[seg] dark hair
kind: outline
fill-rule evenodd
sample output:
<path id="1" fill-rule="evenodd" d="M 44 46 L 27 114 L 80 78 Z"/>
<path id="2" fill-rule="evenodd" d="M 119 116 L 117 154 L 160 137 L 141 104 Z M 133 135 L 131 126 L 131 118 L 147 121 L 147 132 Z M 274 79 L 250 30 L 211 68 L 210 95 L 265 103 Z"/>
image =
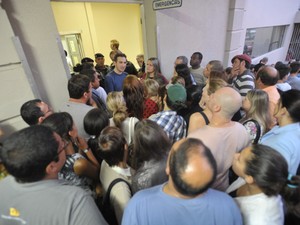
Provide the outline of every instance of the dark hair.
<path id="1" fill-rule="evenodd" d="M 192 86 L 192 81 L 190 71 L 187 65 L 185 64 L 179 64 L 175 66 L 175 71 L 177 72 L 178 76 L 182 77 L 183 78 L 185 82 L 185 86 L 188 87 Z"/>
<path id="2" fill-rule="evenodd" d="M 147 119 L 137 122 L 135 126 L 135 134 L 133 140 L 133 158 L 136 162 L 137 168 L 141 166 L 143 162 L 148 161 L 152 159 L 159 160 L 166 156 L 168 151 L 170 150 L 171 146 L 170 140 L 165 132 L 156 122 Z"/>
<path id="3" fill-rule="evenodd" d="M 167 85 L 161 85 L 160 87 L 159 85 L 158 91 L 158 95 L 160 99 L 160 103 L 159 106 L 160 104 L 160 109 L 158 110 L 163 110 L 164 106 L 164 98 L 166 94 L 167 91 L 166 86 Z"/>
<path id="4" fill-rule="evenodd" d="M 290 64 L 291 71 L 289 72 L 291 73 L 297 73 L 300 69 L 300 62 L 295 62 L 297 61 L 293 62 Z"/>
<path id="5" fill-rule="evenodd" d="M 275 67 L 278 71 L 279 75 L 279 79 L 281 80 L 286 76 L 289 74 L 290 70 L 290 67 L 289 69 L 288 65 L 281 63 L 276 63 Z"/>
<path id="6" fill-rule="evenodd" d="M 124 154 L 126 141 L 121 130 L 117 127 L 107 127 L 102 130 L 98 139 L 99 149 L 99 154 L 98 154 L 102 159 L 106 161 L 109 166 L 113 166 L 118 165 L 119 162 L 123 161 Z"/>
<path id="7" fill-rule="evenodd" d="M 51 129 L 43 126 L 37 125 L 26 128 L 14 133 L 5 140 L 0 148 L 0 157 L 2 162 L 6 169 L 11 175 L 15 177 L 18 182 L 34 182 L 42 180 L 46 174 L 46 168 L 50 162 L 54 161 L 58 161 L 58 149 L 59 145 Z"/>
<path id="8" fill-rule="evenodd" d="M 34 125 L 38 124 L 38 121 L 40 117 L 44 116 L 44 114 L 39 106 L 37 106 L 37 103 L 41 103 L 42 101 L 39 99 L 35 99 L 26 102 L 21 106 L 20 113 L 23 120 L 29 125 Z"/>
<path id="9" fill-rule="evenodd" d="M 193 85 L 190 87 L 186 89 L 187 93 L 187 101 L 189 106 L 194 106 L 198 105 L 201 99 L 204 86 L 206 85 L 202 84 L 199 84 L 201 85 Z"/>
<path id="10" fill-rule="evenodd" d="M 268 66 L 263 66 L 262 69 L 259 70 L 257 74 L 256 80 L 258 80 L 260 77 L 261 82 L 265 85 L 275 85 L 277 82 L 279 78 L 278 73 L 278 71 L 275 72 L 277 72 L 277 76 L 274 76 L 270 75 L 270 67 Z"/>
<path id="11" fill-rule="evenodd" d="M 92 151 L 93 151 L 94 155 L 98 154 L 97 148 L 98 150 L 98 140 L 97 140 L 102 130 L 109 125 L 109 117 L 106 111 L 102 109 L 98 108 L 93 108 L 95 109 L 92 109 L 85 115 L 84 120 L 84 128 L 86 132 L 87 133 L 92 136 L 88 141 L 88 144 Z"/>
<path id="12" fill-rule="evenodd" d="M 300 204 L 299 206 L 300 198 L 300 176 L 291 176 L 289 179 L 288 166 L 287 162 L 281 154 L 272 148 L 261 144 L 252 145 L 251 153 L 252 151 L 252 156 L 246 163 L 245 173 L 252 176 L 254 180 L 257 185 L 266 195 L 271 196 L 280 194 L 283 198 L 287 209 L 287 214 L 295 214 L 300 218 Z"/>
<path id="13" fill-rule="evenodd" d="M 82 65 L 84 63 L 94 63 L 94 60 L 88 57 L 84 57 L 84 59 L 83 57 L 81 61 Z"/>
<path id="14" fill-rule="evenodd" d="M 80 72 L 82 75 L 86 75 L 90 80 L 90 82 L 95 82 L 95 75 L 96 71 L 92 69 L 85 69 Z"/>
<path id="15" fill-rule="evenodd" d="M 198 52 L 195 52 L 191 55 L 197 55 L 200 61 L 201 59 L 202 61 L 203 57 L 202 53 Z"/>
<path id="16" fill-rule="evenodd" d="M 60 135 L 61 137 L 62 138 L 66 140 L 70 140 L 69 131 L 72 131 L 74 122 L 73 121 L 72 117 L 69 113 L 65 112 L 60 112 L 58 113 L 54 113 L 52 114 L 44 120 L 43 121 L 41 124 L 44 126 L 48 127 L 53 131 Z"/>
<path id="17" fill-rule="evenodd" d="M 132 75 L 127 75 L 123 81 L 123 95 L 125 100 L 128 113 L 129 116 L 138 118 L 140 121 L 143 117 L 144 95 L 144 88 L 143 84 L 136 76 Z"/>
<path id="18" fill-rule="evenodd" d="M 300 122 L 300 91 L 298 90 L 293 89 L 285 92 L 281 92 L 281 100 L 280 98 L 281 103 L 281 107 L 285 107 L 289 113 L 289 114 L 291 118 L 294 123 L 299 122 Z"/>
<path id="19" fill-rule="evenodd" d="M 127 58 L 125 54 L 123 53 L 117 52 L 119 53 L 116 53 L 115 57 L 114 55 L 114 62 L 117 62 L 118 57 L 123 57 Z"/>
<path id="20" fill-rule="evenodd" d="M 179 146 L 177 150 L 172 152 L 169 159 L 170 175 L 173 181 L 175 187 L 177 191 L 183 195 L 194 197 L 204 192 L 212 185 L 215 180 L 217 172 L 217 167 L 216 162 L 212 154 L 208 148 L 204 145 L 202 141 L 194 138 L 188 138 Z M 190 161 L 192 157 L 194 157 L 197 155 L 205 158 L 211 167 L 213 174 L 211 180 L 207 183 L 203 185 L 195 187 L 186 182 L 182 177 L 183 176 Z M 199 176 L 201 176 L 201 171 L 199 171 Z"/>
<path id="21" fill-rule="evenodd" d="M 78 74 L 80 75 L 75 75 L 70 78 L 68 82 L 68 90 L 70 98 L 79 99 L 83 96 L 85 92 L 89 92 L 90 83 L 90 79 L 85 75 L 84 75 Z"/>

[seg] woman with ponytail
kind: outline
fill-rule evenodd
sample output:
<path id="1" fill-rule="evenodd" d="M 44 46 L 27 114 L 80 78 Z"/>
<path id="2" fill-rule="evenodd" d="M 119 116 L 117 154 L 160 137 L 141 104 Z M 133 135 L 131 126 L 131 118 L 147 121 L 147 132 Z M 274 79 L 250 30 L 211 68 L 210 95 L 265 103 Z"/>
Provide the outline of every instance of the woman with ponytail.
<path id="1" fill-rule="evenodd" d="M 288 169 L 288 164 L 282 155 L 270 147 L 258 144 L 245 148 L 241 153 L 237 153 L 234 159 L 232 169 L 240 178 L 233 183 L 231 185 L 227 190 L 234 198 L 241 210 L 244 222 L 245 225 L 257 225 L 262 224 L 283 225 L 285 220 L 287 225 L 288 220 L 300 219 L 299 206 L 300 194 L 299 189 L 300 177 L 289 174 Z M 297 223 L 289 223 L 292 224 L 299 224 Z M 286 219 L 284 217 L 286 213 Z"/>

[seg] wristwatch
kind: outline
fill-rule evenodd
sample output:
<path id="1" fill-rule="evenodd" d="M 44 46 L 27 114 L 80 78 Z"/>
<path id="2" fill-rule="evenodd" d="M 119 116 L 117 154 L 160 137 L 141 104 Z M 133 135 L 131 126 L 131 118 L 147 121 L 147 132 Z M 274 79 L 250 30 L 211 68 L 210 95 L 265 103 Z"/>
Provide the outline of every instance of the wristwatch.
<path id="1" fill-rule="evenodd" d="M 86 153 L 90 150 L 87 148 L 81 151 L 85 152 L 83 153 Z"/>

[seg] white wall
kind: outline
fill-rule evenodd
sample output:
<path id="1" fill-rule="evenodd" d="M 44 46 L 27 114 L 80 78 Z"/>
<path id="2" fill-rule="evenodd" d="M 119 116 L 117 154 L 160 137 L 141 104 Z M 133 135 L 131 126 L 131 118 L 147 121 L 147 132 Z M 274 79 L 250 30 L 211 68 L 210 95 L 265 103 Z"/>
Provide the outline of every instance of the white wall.
<path id="1" fill-rule="evenodd" d="M 287 0 L 289 1 L 281 0 L 263 0 L 265 1 L 257 0 L 246 1 L 245 2 L 245 9 L 243 25 L 246 28 L 244 31 L 243 37 L 245 37 L 246 29 L 251 28 L 264 27 L 273 26 L 288 25 L 285 36 L 283 42 L 283 47 L 280 48 L 257 58 L 253 59 L 253 63 L 258 63 L 261 58 L 265 56 L 269 58 L 268 64 L 272 64 L 278 61 L 284 61 L 286 56 L 293 30 L 293 24 L 297 15 L 300 4 L 299 0 Z"/>
<path id="2" fill-rule="evenodd" d="M 223 60 L 224 55 L 228 12 L 229 4 L 229 0 L 217 0 L 213 1 L 197 0 L 182 0 L 182 7 L 157 11 L 156 16 L 158 31 L 158 54 L 160 58 L 162 72 L 168 79 L 173 75 L 174 62 L 177 56 L 184 55 L 190 59 L 193 52 L 200 51 L 203 55 L 202 67 L 205 67 L 208 61 L 214 59 Z"/>

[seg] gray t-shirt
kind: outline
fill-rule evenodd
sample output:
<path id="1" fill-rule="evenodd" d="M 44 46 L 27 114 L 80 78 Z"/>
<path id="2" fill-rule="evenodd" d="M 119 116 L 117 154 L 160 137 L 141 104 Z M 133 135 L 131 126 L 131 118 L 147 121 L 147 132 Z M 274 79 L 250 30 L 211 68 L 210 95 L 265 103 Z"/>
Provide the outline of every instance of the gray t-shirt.
<path id="1" fill-rule="evenodd" d="M 19 183 L 15 181 L 14 177 L 9 176 L 0 182 L 0 224 L 6 224 L 19 225 L 23 224 L 40 225 L 105 225 L 107 224 L 96 206 L 94 201 L 90 195 L 83 190 L 75 186 L 63 185 L 57 179 L 39 181 L 30 183 Z"/>
<path id="2" fill-rule="evenodd" d="M 62 112 L 67 112 L 71 115 L 76 126 L 77 127 L 79 136 L 80 136 L 87 139 L 90 136 L 85 132 L 84 127 L 84 123 L 83 121 L 85 116 L 90 110 L 94 108 L 94 107 L 81 103 L 79 103 L 68 101 L 61 107 L 59 111 Z"/>

